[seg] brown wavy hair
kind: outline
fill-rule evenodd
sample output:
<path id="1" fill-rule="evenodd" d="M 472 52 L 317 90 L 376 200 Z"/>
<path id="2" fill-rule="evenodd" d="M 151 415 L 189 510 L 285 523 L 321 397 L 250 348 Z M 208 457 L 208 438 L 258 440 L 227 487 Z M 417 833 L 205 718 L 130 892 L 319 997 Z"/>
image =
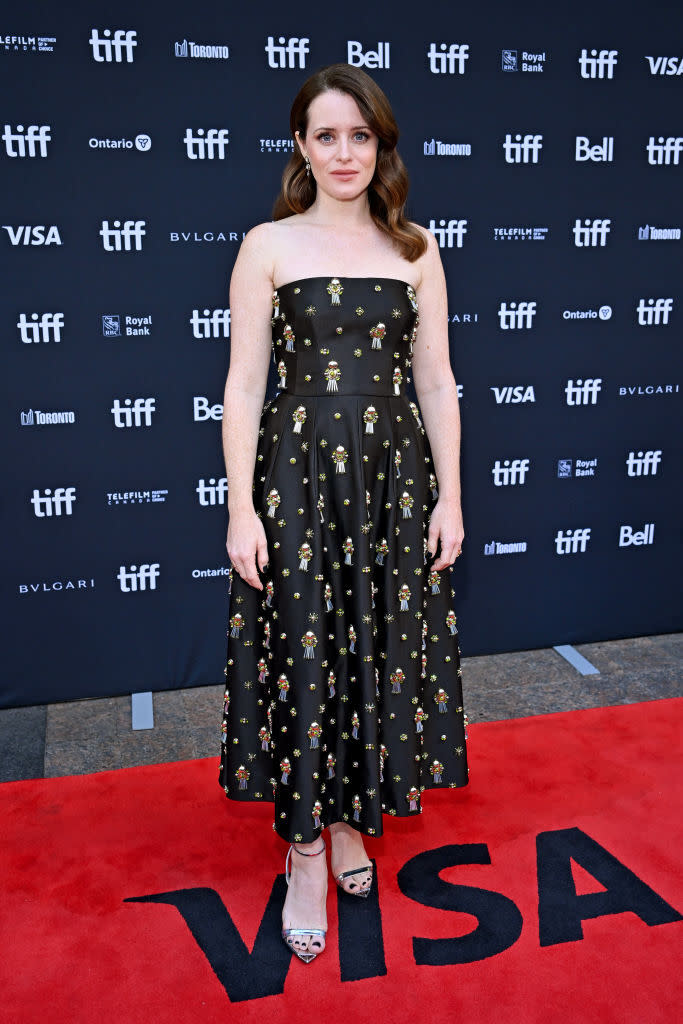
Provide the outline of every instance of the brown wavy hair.
<path id="1" fill-rule="evenodd" d="M 412 263 L 426 251 L 427 245 L 422 233 L 406 219 L 404 211 L 408 193 L 409 179 L 406 168 L 396 148 L 399 132 L 389 101 L 383 91 L 367 73 L 347 63 L 336 63 L 321 68 L 304 82 L 293 103 L 290 115 L 290 128 L 294 142 L 294 150 L 283 172 L 281 190 L 273 206 L 272 217 L 275 221 L 303 212 L 311 206 L 316 196 L 317 188 L 314 178 L 306 174 L 304 159 L 296 139 L 297 129 L 303 139 L 307 136 L 309 104 L 322 92 L 333 90 L 348 94 L 355 100 L 368 125 L 379 138 L 375 173 L 368 187 L 369 208 L 373 221 L 381 231 L 392 239 L 403 256 Z"/>

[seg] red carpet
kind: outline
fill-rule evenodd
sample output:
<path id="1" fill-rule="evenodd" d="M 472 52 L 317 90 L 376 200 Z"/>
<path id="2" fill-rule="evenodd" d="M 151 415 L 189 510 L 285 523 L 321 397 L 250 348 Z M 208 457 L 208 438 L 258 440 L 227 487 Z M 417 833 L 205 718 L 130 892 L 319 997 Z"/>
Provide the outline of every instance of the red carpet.
<path id="1" fill-rule="evenodd" d="M 674 1024 L 681 1016 L 680 958 L 683 899 L 680 737 L 683 731 L 683 700 L 663 700 L 469 726 L 470 785 L 459 791 L 429 792 L 421 818 L 388 821 L 385 837 L 366 844 L 377 863 L 378 898 L 358 902 L 330 887 L 328 948 L 311 966 L 290 958 L 277 933 L 286 847 L 271 831 L 271 807 L 226 802 L 217 784 L 218 758 L 0 786 L 3 950 L 0 972 L 3 1019 L 14 1024 L 133 1024 L 211 1024 L 228 1021 L 300 1024 L 310 1020 L 379 1024 L 409 1021 L 444 1022 Z"/>

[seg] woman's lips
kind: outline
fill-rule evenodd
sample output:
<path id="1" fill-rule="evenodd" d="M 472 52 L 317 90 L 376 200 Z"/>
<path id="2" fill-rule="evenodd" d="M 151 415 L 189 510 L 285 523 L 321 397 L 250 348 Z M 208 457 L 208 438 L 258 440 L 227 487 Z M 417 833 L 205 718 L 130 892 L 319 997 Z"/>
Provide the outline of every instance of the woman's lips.
<path id="1" fill-rule="evenodd" d="M 355 175 L 359 172 L 353 171 L 335 171 L 331 172 L 334 176 L 343 177 L 350 177 Z"/>

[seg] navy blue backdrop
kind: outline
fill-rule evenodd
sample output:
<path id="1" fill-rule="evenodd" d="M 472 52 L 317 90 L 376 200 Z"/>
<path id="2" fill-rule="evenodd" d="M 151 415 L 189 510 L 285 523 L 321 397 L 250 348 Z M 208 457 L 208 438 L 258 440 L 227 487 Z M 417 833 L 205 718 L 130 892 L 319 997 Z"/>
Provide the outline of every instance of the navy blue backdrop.
<path id="1" fill-rule="evenodd" d="M 302 80 L 323 64 L 343 60 L 363 65 L 388 93 L 401 129 L 399 148 L 411 174 L 410 216 L 435 231 L 448 281 L 452 363 L 461 391 L 465 544 L 453 575 L 463 655 L 644 634 L 679 629 L 678 581 L 680 478 L 680 303 L 683 158 L 681 12 L 654 4 L 574 5 L 569 12 L 504 3 L 440 9 L 398 1 L 379 7 L 264 3 L 236 15 L 219 3 L 94 3 L 87 5 L 18 4 L 3 16 L 0 63 L 3 75 L 2 208 L 4 398 L 2 410 L 5 457 L 3 516 L 7 637 L 0 706 L 222 682 L 228 609 L 226 492 L 219 417 L 230 352 L 228 279 L 244 231 L 269 217 L 290 145 L 287 115 Z M 272 366 L 268 397 L 278 383 Z"/>

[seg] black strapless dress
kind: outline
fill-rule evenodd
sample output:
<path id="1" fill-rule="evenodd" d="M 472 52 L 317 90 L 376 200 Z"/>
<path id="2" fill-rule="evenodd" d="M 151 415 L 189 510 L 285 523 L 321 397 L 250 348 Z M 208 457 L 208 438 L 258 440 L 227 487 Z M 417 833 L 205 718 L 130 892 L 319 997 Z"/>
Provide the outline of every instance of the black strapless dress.
<path id="1" fill-rule="evenodd" d="M 269 564 L 261 575 L 264 590 L 253 588 L 232 570 L 219 782 L 230 799 L 274 801 L 276 833 L 290 842 L 312 842 L 328 824 L 341 820 L 369 835 L 382 835 L 382 813 L 400 816 L 420 813 L 423 790 L 467 785 L 466 726 L 451 568 L 436 573 L 426 547 L 430 514 L 439 495 L 430 448 L 418 407 L 404 394 L 419 319 L 413 287 L 398 279 L 313 277 L 285 283 L 273 294 L 273 355 L 279 377 L 279 393 L 264 405 L 258 439 L 253 499 L 267 536 Z"/>

